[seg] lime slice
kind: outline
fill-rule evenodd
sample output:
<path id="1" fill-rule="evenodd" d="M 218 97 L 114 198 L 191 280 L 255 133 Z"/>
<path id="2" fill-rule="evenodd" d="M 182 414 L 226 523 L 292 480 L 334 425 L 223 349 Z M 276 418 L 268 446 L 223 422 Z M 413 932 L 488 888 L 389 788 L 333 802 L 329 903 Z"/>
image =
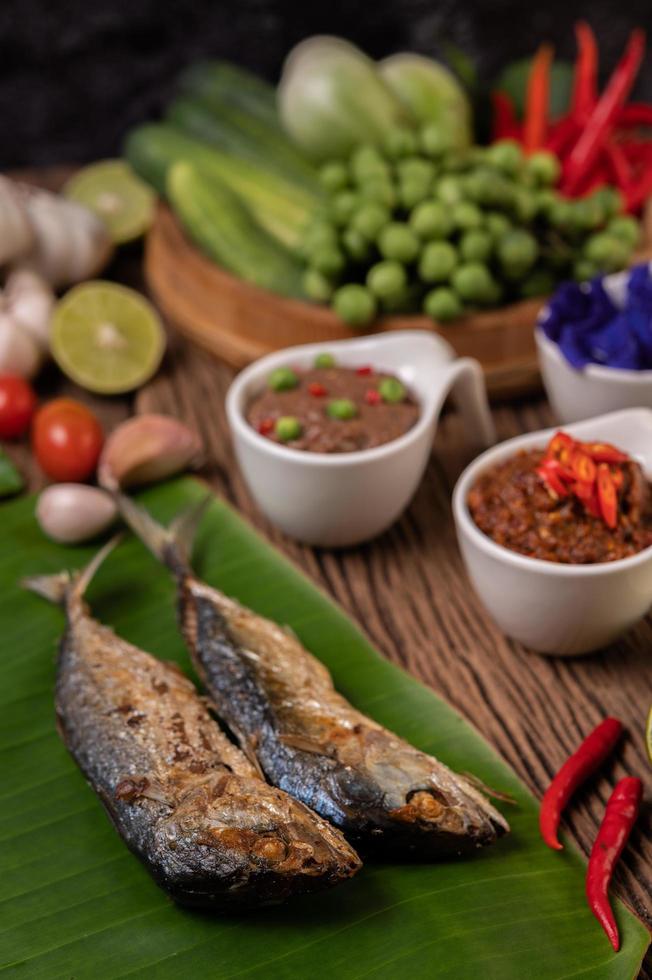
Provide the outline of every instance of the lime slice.
<path id="1" fill-rule="evenodd" d="M 126 161 L 115 159 L 94 163 L 77 172 L 64 187 L 65 196 L 87 207 L 94 212 L 104 221 L 115 244 L 121 244 L 140 237 L 152 224 L 156 198 L 154 191 L 135 174 Z"/>
<path id="2" fill-rule="evenodd" d="M 52 355 L 63 372 L 76 383 L 90 391 L 102 394 L 118 394 L 133 390 L 151 378 L 159 367 L 165 348 L 165 336 L 161 321 L 154 307 L 140 294 L 126 287 L 103 281 L 91 281 L 72 288 L 57 305 L 53 315 L 50 340 Z"/>
<path id="3" fill-rule="evenodd" d="M 646 745 L 648 756 L 651 763 L 652 761 L 652 706 L 651 706 L 648 713 L 646 727 Z"/>

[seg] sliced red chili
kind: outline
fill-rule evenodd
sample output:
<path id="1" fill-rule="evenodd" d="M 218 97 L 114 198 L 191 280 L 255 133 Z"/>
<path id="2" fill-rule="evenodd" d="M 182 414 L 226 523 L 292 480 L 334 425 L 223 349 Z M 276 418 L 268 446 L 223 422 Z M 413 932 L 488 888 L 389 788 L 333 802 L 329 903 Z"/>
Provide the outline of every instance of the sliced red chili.
<path id="1" fill-rule="evenodd" d="M 558 828 L 561 814 L 573 793 L 602 763 L 612 752 L 623 730 L 622 723 L 616 718 L 608 717 L 595 728 L 582 742 L 578 748 L 567 760 L 555 775 L 542 800 L 539 819 L 540 830 L 545 843 L 551 848 L 561 850 L 562 846 L 558 839 Z"/>
<path id="2" fill-rule="evenodd" d="M 618 514 L 618 504 L 616 488 L 609 468 L 606 463 L 599 463 L 597 469 L 597 491 L 601 514 L 605 522 L 609 528 L 613 529 L 617 526 Z"/>
<path id="3" fill-rule="evenodd" d="M 593 517 L 600 519 L 602 516 L 595 483 L 576 482 L 572 487 L 573 492 L 583 505 L 586 511 Z"/>
<path id="4" fill-rule="evenodd" d="M 308 393 L 314 397 L 323 397 L 328 394 L 328 390 L 325 386 L 318 382 L 310 382 L 307 387 Z"/>
<path id="5" fill-rule="evenodd" d="M 622 487 L 624 482 L 624 475 L 622 469 L 615 467 L 611 467 L 610 471 L 614 485 L 618 492 Z"/>
<path id="6" fill-rule="evenodd" d="M 584 483 L 594 484 L 596 476 L 596 465 L 589 455 L 580 450 L 575 450 L 571 457 L 571 468 L 576 479 Z"/>
<path id="7" fill-rule="evenodd" d="M 536 471 L 545 483 L 550 491 L 558 498 L 563 498 L 568 495 L 569 491 L 562 479 L 559 471 L 560 467 L 559 463 L 553 459 L 544 459 L 541 464 L 537 467 Z"/>
<path id="8" fill-rule="evenodd" d="M 571 451 L 575 448 L 576 444 L 575 440 L 569 435 L 559 429 L 549 442 L 546 451 L 546 456 L 550 456 L 560 458 L 563 452 Z"/>
<path id="9" fill-rule="evenodd" d="M 628 455 L 610 444 L 598 442 L 587 442 L 582 444 L 583 451 L 587 454 L 597 463 L 603 462 L 608 463 L 620 463 L 628 461 Z"/>
<path id="10" fill-rule="evenodd" d="M 379 392 L 375 389 L 370 389 L 365 392 L 364 397 L 365 402 L 371 405 L 376 405 L 380 403 L 382 399 L 382 397 Z"/>
<path id="11" fill-rule="evenodd" d="M 274 426 L 274 420 L 269 418 L 265 418 L 259 422 L 258 427 L 258 432 L 262 435 L 267 435 L 273 430 Z"/>
<path id="12" fill-rule="evenodd" d="M 355 373 L 360 376 L 369 376 L 372 372 L 372 367 L 367 365 L 359 367 L 355 369 Z"/>

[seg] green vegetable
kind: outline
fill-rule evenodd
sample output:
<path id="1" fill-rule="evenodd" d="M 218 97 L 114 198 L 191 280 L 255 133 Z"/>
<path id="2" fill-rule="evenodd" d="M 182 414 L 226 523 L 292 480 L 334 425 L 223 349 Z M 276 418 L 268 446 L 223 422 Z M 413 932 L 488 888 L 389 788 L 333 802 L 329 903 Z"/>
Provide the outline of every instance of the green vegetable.
<path id="1" fill-rule="evenodd" d="M 475 262 L 470 262 L 459 265 L 454 271 L 451 278 L 453 288 L 462 301 L 473 303 L 486 303 L 492 294 L 494 286 L 494 281 L 489 271 L 485 265 Z"/>
<path id="2" fill-rule="evenodd" d="M 488 147 L 486 153 L 486 159 L 488 163 L 505 173 L 511 176 L 517 174 L 523 163 L 523 154 L 520 144 L 514 140 L 500 140 Z"/>
<path id="3" fill-rule="evenodd" d="M 521 296 L 525 298 L 536 298 L 549 295 L 554 291 L 555 285 L 555 278 L 552 272 L 544 268 L 533 270 L 520 285 L 519 291 Z"/>
<path id="4" fill-rule="evenodd" d="M 537 242 L 533 235 L 523 229 L 513 229 L 500 238 L 496 249 L 499 261 L 507 278 L 516 279 L 523 277 L 536 261 L 539 251 Z"/>
<path id="5" fill-rule="evenodd" d="M 511 100 L 519 118 L 523 118 L 529 76 L 532 65 L 532 58 L 527 57 L 513 62 L 503 69 L 495 83 L 494 88 L 505 93 Z M 572 65 L 565 61 L 555 59 L 550 69 L 550 93 L 549 108 L 550 118 L 556 120 L 569 110 L 573 81 L 574 70 Z"/>
<path id="6" fill-rule="evenodd" d="M 482 213 L 477 206 L 469 202 L 462 201 L 453 207 L 451 216 L 454 226 L 463 231 L 480 228 L 483 223 L 483 218 Z"/>
<path id="7" fill-rule="evenodd" d="M 613 218 L 609 221 L 606 231 L 610 235 L 620 239 L 633 248 L 636 246 L 641 236 L 641 227 L 638 221 L 632 216 L 621 215 Z"/>
<path id="8" fill-rule="evenodd" d="M 377 308 L 375 299 L 368 289 L 361 285 L 351 283 L 340 287 L 336 291 L 333 298 L 333 307 L 338 316 L 345 322 L 354 327 L 365 326 L 375 318 Z"/>
<path id="9" fill-rule="evenodd" d="M 342 233 L 342 243 L 346 252 L 350 256 L 353 261 L 358 262 L 364 261 L 369 257 L 370 251 L 370 245 L 369 240 L 354 227 L 350 226 Z"/>
<path id="10" fill-rule="evenodd" d="M 470 145 L 472 140 L 472 117 L 469 99 L 454 75 L 446 67 L 433 60 L 413 53 L 398 53 L 380 62 L 378 68 L 380 74 L 404 105 L 411 116 L 422 124 L 436 123 L 446 135 L 450 146 L 463 149 Z"/>
<path id="11" fill-rule="evenodd" d="M 331 281 L 321 272 L 313 268 L 306 269 L 303 279 L 303 291 L 308 298 L 319 303 L 325 303 L 331 298 L 333 291 L 333 287 Z"/>
<path id="12" fill-rule="evenodd" d="M 337 231 L 335 227 L 328 222 L 321 219 L 318 219 L 311 223 L 304 233 L 300 245 L 301 253 L 308 258 L 314 253 L 322 248 L 333 247 L 337 247 Z"/>
<path id="13" fill-rule="evenodd" d="M 350 169 L 356 183 L 362 184 L 371 179 L 377 178 L 387 180 L 390 176 L 389 167 L 379 152 L 374 146 L 363 144 L 355 149 L 350 158 Z"/>
<path id="14" fill-rule="evenodd" d="M 216 178 L 208 176 L 190 163 L 180 162 L 171 167 L 168 182 L 168 192 L 171 203 L 183 225 L 192 239 L 212 259 L 241 278 L 284 295 L 299 296 L 303 295 L 301 267 L 293 257 L 259 225 L 240 199 Z"/>
<path id="15" fill-rule="evenodd" d="M 449 138 L 447 133 L 440 123 L 429 123 L 422 128 L 420 135 L 420 144 L 423 151 L 428 156 L 438 160 L 451 148 Z"/>
<path id="16" fill-rule="evenodd" d="M 491 254 L 493 242 L 490 232 L 479 230 L 472 230 L 466 232 L 461 236 L 459 244 L 459 249 L 461 257 L 467 261 L 471 261 L 486 262 Z"/>
<path id="17" fill-rule="evenodd" d="M 554 154 L 547 151 L 539 151 L 531 154 L 527 159 L 525 165 L 527 174 L 532 175 L 536 183 L 542 186 L 551 186 L 557 183 L 561 172 L 561 167 L 558 159 Z"/>
<path id="18" fill-rule="evenodd" d="M 348 223 L 359 204 L 359 199 L 355 192 L 348 190 L 342 190 L 332 200 L 331 205 L 333 220 L 339 225 L 344 225 Z"/>
<path id="19" fill-rule="evenodd" d="M 297 248 L 305 228 L 320 208 L 323 198 L 272 173 L 263 164 L 257 165 L 249 161 L 235 158 L 186 135 L 171 126 L 163 124 L 148 124 L 131 131 L 125 143 L 125 154 L 134 170 L 163 196 L 167 194 L 167 175 L 173 165 L 185 161 L 227 187 L 244 205 L 262 227 L 281 242 L 291 248 Z"/>
<path id="20" fill-rule="evenodd" d="M 589 262 L 593 263 L 602 271 L 608 272 L 620 269 L 627 263 L 631 250 L 630 246 L 620 238 L 606 232 L 590 236 L 587 240 L 584 247 L 584 256 Z"/>
<path id="21" fill-rule="evenodd" d="M 366 279 L 366 285 L 378 299 L 389 302 L 403 294 L 407 285 L 407 277 L 405 269 L 400 263 L 390 260 L 386 260 L 377 263 L 369 269 Z"/>
<path id="22" fill-rule="evenodd" d="M 12 496 L 20 492 L 24 487 L 24 481 L 21 475 L 7 454 L 0 448 L 0 498 Z"/>
<path id="23" fill-rule="evenodd" d="M 454 205 L 463 201 L 465 196 L 463 183 L 460 177 L 455 175 L 445 175 L 436 182 L 434 189 L 435 197 L 448 207 Z"/>
<path id="24" fill-rule="evenodd" d="M 406 395 L 406 390 L 403 384 L 396 378 L 383 378 L 378 385 L 378 390 L 384 402 L 397 403 L 403 401 Z"/>
<path id="25" fill-rule="evenodd" d="M 361 205 L 351 218 L 351 227 L 370 241 L 374 241 L 384 226 L 390 222 L 390 212 L 387 208 L 380 204 L 375 202 L 369 202 Z"/>
<path id="26" fill-rule="evenodd" d="M 418 182 L 427 187 L 429 187 L 435 175 L 435 167 L 431 162 L 421 157 L 413 156 L 401 160 L 396 166 L 396 172 L 401 182 Z"/>
<path id="27" fill-rule="evenodd" d="M 424 201 L 416 206 L 412 211 L 409 220 L 410 227 L 421 239 L 443 239 L 448 237 L 453 229 L 453 222 L 450 215 L 450 211 L 442 203 L 435 201 Z"/>
<path id="28" fill-rule="evenodd" d="M 327 352 L 321 352 L 315 356 L 313 363 L 315 368 L 324 369 L 331 368 L 336 366 L 336 360 L 334 356 Z"/>
<path id="29" fill-rule="evenodd" d="M 461 315 L 463 308 L 458 296 L 449 288 L 441 287 L 432 290 L 427 293 L 425 297 L 423 306 L 425 314 L 444 323 L 455 319 Z"/>
<path id="30" fill-rule="evenodd" d="M 355 46 L 341 39 L 330 37 L 314 37 L 302 42 L 291 51 L 285 62 L 277 92 L 280 116 L 287 131 L 293 139 L 311 158 L 319 160 L 346 155 L 361 142 L 381 145 L 389 129 L 409 119 L 400 102 L 380 76 L 373 62 Z"/>
<path id="31" fill-rule="evenodd" d="M 349 183 L 349 176 L 348 169 L 345 164 L 339 161 L 332 161 L 323 165 L 319 171 L 319 178 L 323 186 L 330 192 L 341 190 L 347 187 Z"/>
<path id="32" fill-rule="evenodd" d="M 356 405 L 351 399 L 337 399 L 329 402 L 326 407 L 326 411 L 330 418 L 341 420 L 349 420 L 355 418 L 359 412 Z"/>
<path id="33" fill-rule="evenodd" d="M 590 280 L 600 273 L 600 269 L 596 264 L 586 259 L 578 259 L 573 266 L 573 278 L 577 281 L 582 282 Z"/>
<path id="34" fill-rule="evenodd" d="M 215 59 L 195 64 L 183 74 L 179 80 L 180 90 L 191 97 L 201 99 L 216 107 L 218 113 L 225 104 L 237 107 L 271 127 L 276 127 L 279 133 L 283 132 L 276 106 L 276 92 L 273 86 L 248 70 L 228 62 Z"/>
<path id="35" fill-rule="evenodd" d="M 280 367 L 271 372 L 267 380 L 268 387 L 276 391 L 282 391 L 291 390 L 297 387 L 299 383 L 299 379 L 295 372 L 290 368 L 286 367 Z"/>
<path id="36" fill-rule="evenodd" d="M 418 148 L 417 137 L 413 130 L 405 127 L 394 127 L 387 132 L 384 139 L 383 144 L 387 157 L 391 160 L 397 160 L 415 154 Z"/>
<path id="37" fill-rule="evenodd" d="M 272 171 L 293 184 L 306 188 L 311 194 L 320 195 L 318 176 L 314 168 L 280 128 L 277 122 L 272 125 L 253 116 L 248 111 L 224 101 L 210 101 L 197 97 L 182 97 L 173 101 L 168 108 L 165 119 L 187 134 L 237 159 L 247 160 L 266 171 Z"/>
<path id="38" fill-rule="evenodd" d="M 378 246 L 381 253 L 386 259 L 392 259 L 402 263 L 410 263 L 417 257 L 420 247 L 419 240 L 407 224 L 399 222 L 391 222 L 382 229 L 378 241 Z"/>
<path id="39" fill-rule="evenodd" d="M 419 262 L 418 270 L 420 278 L 425 282 L 431 283 L 447 281 L 458 262 L 458 255 L 456 250 L 449 242 L 439 241 L 427 243 L 423 250 Z"/>
<path id="40" fill-rule="evenodd" d="M 429 183 L 419 179 L 407 179 L 401 182 L 399 189 L 399 200 L 402 207 L 406 210 L 411 210 L 419 204 L 430 198 L 430 187 Z"/>
<path id="41" fill-rule="evenodd" d="M 511 222 L 505 215 L 499 212 L 489 211 L 484 213 L 485 224 L 487 229 L 495 241 L 504 235 L 511 227 Z"/>
<path id="42" fill-rule="evenodd" d="M 276 419 L 274 430 L 278 438 L 283 442 L 287 442 L 295 440 L 299 438 L 302 432 L 302 427 L 300 422 L 296 417 L 290 416 L 283 416 Z"/>
<path id="43" fill-rule="evenodd" d="M 323 246 L 312 253 L 311 258 L 311 266 L 324 275 L 330 278 L 335 278 L 341 273 L 345 265 L 345 259 L 340 249 L 332 246 Z"/>

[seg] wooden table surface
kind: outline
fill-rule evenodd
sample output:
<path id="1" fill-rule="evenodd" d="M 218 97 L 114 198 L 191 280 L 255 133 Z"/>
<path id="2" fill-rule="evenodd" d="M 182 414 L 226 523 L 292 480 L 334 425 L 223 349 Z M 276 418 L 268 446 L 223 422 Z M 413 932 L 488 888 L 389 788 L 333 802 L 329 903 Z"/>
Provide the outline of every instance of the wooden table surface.
<path id="1" fill-rule="evenodd" d="M 204 439 L 208 457 L 201 474 L 265 536 L 342 605 L 382 653 L 428 684 L 473 723 L 538 797 L 554 772 L 594 725 L 610 713 L 623 720 L 629 732 L 611 764 L 575 798 L 565 825 L 587 855 L 615 780 L 626 774 L 643 776 L 648 800 L 615 878 L 619 895 L 651 926 L 652 862 L 652 768 L 644 747 L 645 718 L 652 702 L 652 618 L 648 618 L 620 642 L 595 655 L 575 659 L 547 658 L 531 653 L 502 634 L 487 615 L 469 585 L 456 544 L 450 501 L 455 480 L 470 458 L 459 417 L 450 411 L 442 418 L 426 474 L 412 504 L 401 520 L 378 540 L 357 548 L 336 552 L 304 547 L 286 538 L 262 517 L 249 495 L 235 463 L 223 407 L 224 396 L 234 372 L 171 333 L 169 350 L 160 374 L 133 398 L 93 398 L 66 382 L 50 367 L 38 383 L 43 397 L 66 393 L 85 401 L 97 412 L 107 431 L 130 412 L 162 412 L 176 416 L 197 429 Z M 500 440 L 554 423 L 544 398 L 536 397 L 493 407 Z M 108 272 L 111 277 L 142 288 L 139 250 L 126 250 Z M 10 450 L 35 490 L 44 483 L 25 446 Z M 652 977 L 651 960 L 641 976 Z"/>

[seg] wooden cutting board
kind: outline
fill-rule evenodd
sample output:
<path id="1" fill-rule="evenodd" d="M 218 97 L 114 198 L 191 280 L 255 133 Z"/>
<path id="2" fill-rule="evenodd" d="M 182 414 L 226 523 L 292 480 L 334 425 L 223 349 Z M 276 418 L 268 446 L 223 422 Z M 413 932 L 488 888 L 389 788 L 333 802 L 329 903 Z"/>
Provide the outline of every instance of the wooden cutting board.
<path id="1" fill-rule="evenodd" d="M 146 241 L 145 258 L 145 276 L 154 298 L 172 324 L 182 333 L 232 366 L 239 368 L 272 351 L 299 344 L 340 340 L 352 336 L 352 331 L 327 307 L 282 297 L 247 283 L 229 274 L 205 256 L 190 242 L 172 212 L 162 204 Z M 546 300 L 542 298 L 519 302 L 505 307 L 467 316 L 451 325 L 438 324 L 424 316 L 400 316 L 383 318 L 375 323 L 369 332 L 412 329 L 431 330 L 445 338 L 460 356 L 475 357 L 484 369 L 490 395 L 497 398 L 519 395 L 540 387 L 540 382 L 533 331 L 537 315 Z M 652 248 L 647 248 L 636 257 L 650 256 Z"/>

